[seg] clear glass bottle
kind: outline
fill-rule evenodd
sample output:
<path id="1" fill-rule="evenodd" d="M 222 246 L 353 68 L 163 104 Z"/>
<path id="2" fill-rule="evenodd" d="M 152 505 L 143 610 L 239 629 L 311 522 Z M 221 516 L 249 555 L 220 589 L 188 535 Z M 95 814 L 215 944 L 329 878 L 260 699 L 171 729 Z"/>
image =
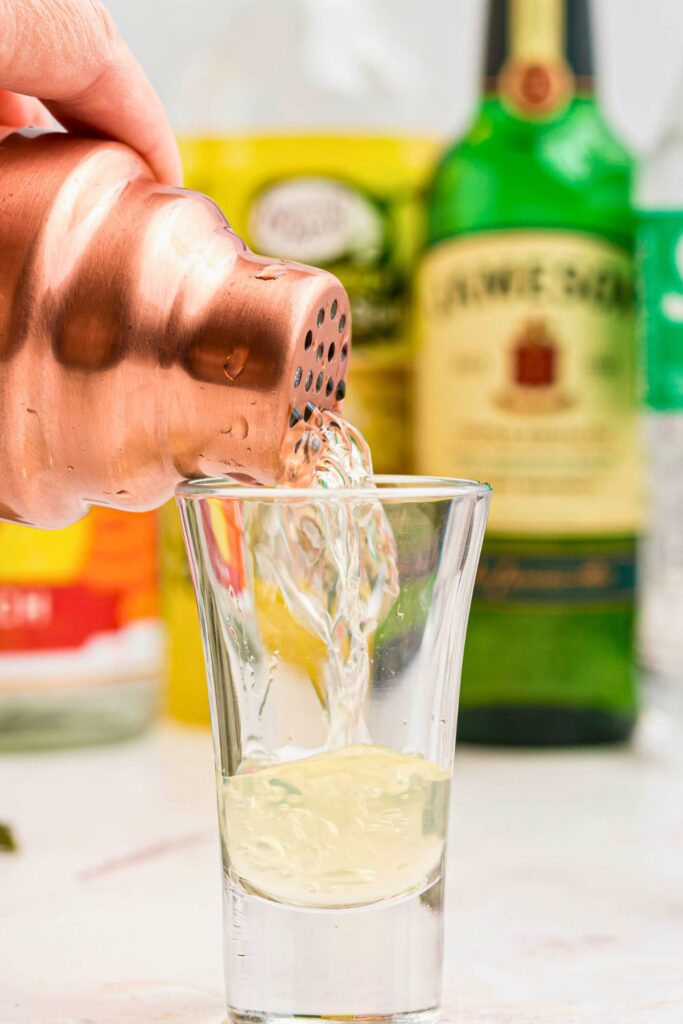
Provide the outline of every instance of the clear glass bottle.
<path id="1" fill-rule="evenodd" d="M 635 203 L 638 213 L 638 258 L 641 304 L 640 331 L 643 354 L 644 413 L 643 420 L 648 469 L 646 526 L 639 554 L 639 606 L 638 639 L 639 658 L 653 706 L 683 722 L 683 510 L 683 79 L 660 139 L 641 166 L 635 187 Z"/>

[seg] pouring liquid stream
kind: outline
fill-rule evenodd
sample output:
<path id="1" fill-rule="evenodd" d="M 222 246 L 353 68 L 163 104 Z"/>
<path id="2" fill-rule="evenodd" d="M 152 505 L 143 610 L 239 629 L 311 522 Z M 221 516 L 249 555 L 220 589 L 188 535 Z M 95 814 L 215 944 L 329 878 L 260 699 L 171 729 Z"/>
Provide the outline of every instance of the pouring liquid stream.
<path id="1" fill-rule="evenodd" d="M 280 759 L 254 749 L 248 753 L 236 774 L 222 778 L 222 826 L 231 874 L 248 890 L 278 901 L 309 907 L 351 907 L 389 900 L 423 889 L 438 877 L 445 839 L 449 785 L 449 772 L 417 755 L 374 745 L 362 713 L 371 680 L 371 636 L 387 615 L 400 593 L 395 540 L 384 508 L 380 500 L 310 499 L 246 504 L 244 527 L 248 547 L 253 553 L 254 588 L 290 616 L 289 636 L 296 632 L 305 637 L 300 646 L 319 653 L 310 677 L 322 706 L 326 729 L 325 747 L 308 756 Z M 323 412 L 301 432 L 307 451 L 317 455 L 312 486 L 325 490 L 373 489 L 371 453 L 360 434 L 335 413 Z"/>

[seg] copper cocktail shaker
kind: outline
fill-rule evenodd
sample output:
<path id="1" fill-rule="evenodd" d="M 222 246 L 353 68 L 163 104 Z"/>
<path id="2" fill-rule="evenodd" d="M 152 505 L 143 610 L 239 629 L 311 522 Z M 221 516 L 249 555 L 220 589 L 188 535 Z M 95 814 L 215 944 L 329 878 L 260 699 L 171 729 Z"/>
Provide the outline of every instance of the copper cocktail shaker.
<path id="1" fill-rule="evenodd" d="M 232 231 L 218 208 L 201 194 L 157 184 L 143 160 L 124 145 L 62 134 L 0 130 L 0 517 L 48 528 L 78 520 L 92 503 L 127 509 L 150 509 L 162 505 L 180 479 L 216 475 L 273 484 L 299 473 L 305 483 L 306 429 L 317 408 L 332 408 L 343 398 L 350 343 L 349 301 L 339 281 L 326 271 L 255 257 Z"/>

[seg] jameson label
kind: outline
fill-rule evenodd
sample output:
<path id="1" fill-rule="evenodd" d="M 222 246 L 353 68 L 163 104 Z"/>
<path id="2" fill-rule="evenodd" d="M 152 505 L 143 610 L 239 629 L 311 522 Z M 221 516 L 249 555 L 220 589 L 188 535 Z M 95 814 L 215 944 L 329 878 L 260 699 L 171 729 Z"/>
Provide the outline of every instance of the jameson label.
<path id="1" fill-rule="evenodd" d="M 427 472 L 482 479 L 493 484 L 490 533 L 571 536 L 632 533 L 639 524 L 638 457 L 634 387 L 634 332 L 632 259 L 628 253 L 600 239 L 578 233 L 530 230 L 484 233 L 447 241 L 430 250 L 423 264 L 420 284 L 422 329 L 420 392 L 423 428 L 418 439 L 421 464 Z"/>
<path id="2" fill-rule="evenodd" d="M 510 0 L 510 55 L 501 75 L 500 96 L 521 113 L 538 116 L 546 115 L 565 105 L 571 97 L 573 89 L 572 75 L 565 59 L 565 0 Z"/>
<path id="3" fill-rule="evenodd" d="M 638 238 L 638 251 L 641 275 L 641 332 L 644 354 L 644 385 L 646 406 L 659 411 L 683 411 L 683 212 L 668 211 L 647 213 L 641 216 Z"/>

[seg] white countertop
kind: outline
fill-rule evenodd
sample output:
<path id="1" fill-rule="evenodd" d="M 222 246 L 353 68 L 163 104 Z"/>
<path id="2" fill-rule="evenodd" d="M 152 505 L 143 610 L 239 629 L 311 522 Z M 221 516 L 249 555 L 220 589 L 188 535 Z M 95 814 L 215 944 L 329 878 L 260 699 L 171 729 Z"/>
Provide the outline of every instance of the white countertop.
<path id="1" fill-rule="evenodd" d="M 680 1024 L 683 1020 L 683 756 L 651 752 L 644 749 L 550 753 L 463 751 L 458 754 L 448 885 L 444 1021 L 462 1024 Z M 223 1019 L 219 863 L 210 744 L 206 733 L 165 726 L 140 742 L 96 750 L 0 758 L 0 820 L 10 823 L 22 848 L 18 854 L 0 854 L 0 1024 L 217 1024 Z"/>

